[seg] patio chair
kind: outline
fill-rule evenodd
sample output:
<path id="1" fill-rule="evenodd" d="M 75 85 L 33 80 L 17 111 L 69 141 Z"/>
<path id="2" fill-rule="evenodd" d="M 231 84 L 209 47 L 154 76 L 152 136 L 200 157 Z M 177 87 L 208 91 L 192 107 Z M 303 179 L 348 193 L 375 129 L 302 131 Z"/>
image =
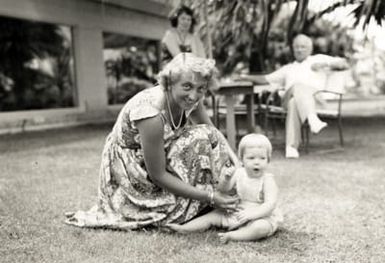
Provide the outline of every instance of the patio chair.
<path id="1" fill-rule="evenodd" d="M 215 93 L 211 90 L 208 90 L 207 94 L 206 95 L 206 102 L 210 105 L 206 105 L 206 109 L 215 127 L 219 128 L 218 106 L 218 100 Z"/>
<path id="2" fill-rule="evenodd" d="M 273 132 L 273 136 L 276 136 L 276 121 L 285 121 L 287 112 L 281 105 L 280 95 L 278 94 L 284 89 L 278 89 L 270 94 L 265 104 L 261 106 L 264 112 L 264 129 L 266 134 L 268 135 L 270 127 L 271 126 Z M 321 90 L 315 93 L 316 97 L 318 94 L 325 95 L 334 101 L 336 105 L 332 108 L 322 109 L 317 109 L 317 113 L 320 119 L 333 119 L 337 120 L 339 139 L 339 141 L 342 148 L 344 144 L 341 110 L 342 109 L 343 93 L 338 91 L 329 90 L 325 89 L 326 90 Z M 308 152 L 310 141 L 310 128 L 307 121 L 301 126 L 301 136 L 302 144 L 304 148 L 305 152 Z"/>
<path id="3" fill-rule="evenodd" d="M 341 112 L 342 106 L 343 93 L 341 92 L 326 90 L 321 90 L 314 94 L 316 94 L 316 95 L 321 93 L 326 94 L 336 95 L 337 99 L 337 108 L 333 109 L 317 109 L 317 113 L 320 118 L 323 119 L 333 119 L 337 120 L 338 131 L 339 137 L 340 146 L 343 147 L 344 145 L 343 131 L 342 120 Z M 307 121 L 302 125 L 302 140 L 304 144 L 305 152 L 308 152 L 310 129 L 310 127 Z"/>

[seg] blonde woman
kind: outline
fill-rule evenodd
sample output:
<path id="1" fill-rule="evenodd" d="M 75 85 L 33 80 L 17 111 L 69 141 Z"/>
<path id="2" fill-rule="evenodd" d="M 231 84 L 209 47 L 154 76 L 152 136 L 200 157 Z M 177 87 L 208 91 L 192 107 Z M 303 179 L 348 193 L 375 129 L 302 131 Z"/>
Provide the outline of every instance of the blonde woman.
<path id="1" fill-rule="evenodd" d="M 99 178 L 99 193 L 97 205 L 89 211 L 80 211 L 76 213 L 67 213 L 67 224 L 84 227 L 106 227 L 122 229 L 136 229 L 148 226 L 162 226 L 169 223 L 183 223 L 195 216 L 204 208 L 210 205 L 225 209 L 234 210 L 239 199 L 214 190 L 224 162 L 230 158 L 234 164 L 238 162 L 236 156 L 231 150 L 223 135 L 213 126 L 202 104 L 202 99 L 207 90 L 215 85 L 215 64 L 213 60 L 200 58 L 188 53 L 180 53 L 159 73 L 159 85 L 142 91 L 129 100 L 122 109 L 111 132 L 107 137 L 103 152 Z"/>

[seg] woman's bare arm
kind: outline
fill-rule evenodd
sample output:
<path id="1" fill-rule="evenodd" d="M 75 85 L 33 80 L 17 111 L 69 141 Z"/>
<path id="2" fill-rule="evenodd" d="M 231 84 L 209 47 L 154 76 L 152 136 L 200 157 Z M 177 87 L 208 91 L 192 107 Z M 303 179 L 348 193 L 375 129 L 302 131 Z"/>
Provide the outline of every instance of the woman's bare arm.
<path id="1" fill-rule="evenodd" d="M 176 35 L 176 33 L 171 30 L 167 30 L 169 31 L 166 31 L 165 35 L 162 41 L 166 46 L 169 52 L 171 53 L 172 57 L 174 57 L 181 52 L 179 47 L 178 42 Z"/>
<path id="2" fill-rule="evenodd" d="M 200 101 L 197 107 L 191 114 L 191 118 L 195 124 L 207 124 L 213 126 L 214 126 L 210 118 L 207 113 L 205 106 L 203 105 L 203 101 Z"/>

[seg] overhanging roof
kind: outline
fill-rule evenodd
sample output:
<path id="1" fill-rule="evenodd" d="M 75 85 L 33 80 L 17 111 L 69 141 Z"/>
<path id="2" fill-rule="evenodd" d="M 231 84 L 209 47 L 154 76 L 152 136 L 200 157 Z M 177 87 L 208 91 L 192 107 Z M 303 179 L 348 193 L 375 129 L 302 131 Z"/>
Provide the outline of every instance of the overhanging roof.
<path id="1" fill-rule="evenodd" d="M 102 5 L 106 5 L 118 7 L 142 12 L 160 16 L 165 17 L 167 16 L 172 8 L 169 0 L 87 0 L 89 1 L 96 2 Z"/>

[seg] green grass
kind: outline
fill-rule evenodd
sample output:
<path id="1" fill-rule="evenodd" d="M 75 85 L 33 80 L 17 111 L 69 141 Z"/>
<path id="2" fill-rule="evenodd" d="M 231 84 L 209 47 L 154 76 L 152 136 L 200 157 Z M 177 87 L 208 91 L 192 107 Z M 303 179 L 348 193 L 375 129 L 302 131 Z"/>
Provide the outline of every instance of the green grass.
<path id="1" fill-rule="evenodd" d="M 385 258 L 385 206 L 385 121 L 380 119 L 363 119 L 354 121 L 347 121 L 345 127 L 346 147 L 342 150 L 334 146 L 338 141 L 334 125 L 312 139 L 310 153 L 302 156 L 299 160 L 287 160 L 283 158 L 282 137 L 273 138 L 275 148 L 271 169 L 276 176 L 281 191 L 280 205 L 285 215 L 285 221 L 280 231 L 272 237 L 258 242 L 220 244 L 214 231 L 184 236 L 159 232 L 155 230 L 129 232 L 94 229 L 80 229 L 63 224 L 63 212 L 89 208 L 95 203 L 97 194 L 98 170 L 104 138 L 109 131 L 110 126 L 91 126 L 14 135 L 0 136 L 0 262 L 382 262 Z"/>

